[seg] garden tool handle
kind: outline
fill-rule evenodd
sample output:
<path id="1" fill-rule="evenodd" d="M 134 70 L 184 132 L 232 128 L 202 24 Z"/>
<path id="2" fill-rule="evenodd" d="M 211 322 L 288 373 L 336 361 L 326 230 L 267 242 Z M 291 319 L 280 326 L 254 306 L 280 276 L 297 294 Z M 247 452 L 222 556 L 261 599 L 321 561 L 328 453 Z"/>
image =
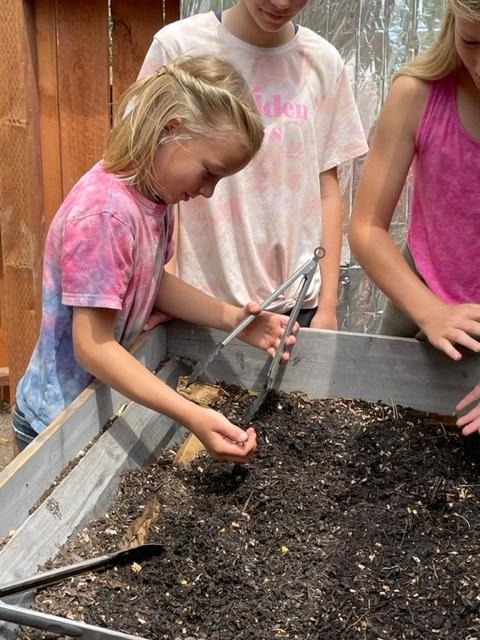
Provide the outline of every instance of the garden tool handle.
<path id="1" fill-rule="evenodd" d="M 307 261 L 298 269 L 281 285 L 266 299 L 260 304 L 260 310 L 265 311 L 271 303 L 275 301 L 279 296 L 301 276 L 308 276 L 311 272 L 312 278 L 317 267 L 319 260 L 325 256 L 325 250 L 321 247 L 317 247 L 314 251 L 314 256 Z M 230 334 L 220 343 L 219 347 L 223 348 L 241 333 L 257 316 L 257 314 L 249 314 L 245 319 L 238 324 Z M 285 330 L 284 336 L 288 335 Z"/>
<path id="2" fill-rule="evenodd" d="M 270 390 L 274 382 L 284 348 L 285 342 L 287 338 L 291 333 L 299 315 L 309 287 L 312 281 L 318 259 L 314 266 L 304 276 L 304 281 L 294 306 L 291 311 L 289 319 L 278 347 L 273 358 L 266 377 L 265 386 L 266 391 Z"/>
<path id="3" fill-rule="evenodd" d="M 248 424 L 263 403 L 275 380 L 286 340 L 292 331 L 301 309 L 307 292 L 315 273 L 316 268 L 318 261 L 325 255 L 325 251 L 320 247 L 315 250 L 313 263 L 304 275 L 304 281 L 294 306 L 292 310 L 281 340 L 269 367 L 262 389 L 255 399 L 246 416 L 245 423 Z"/>
<path id="4" fill-rule="evenodd" d="M 319 260 L 325 256 L 325 250 L 321 247 L 317 247 L 314 251 L 313 257 L 306 262 L 298 269 L 264 301 L 260 304 L 260 310 L 263 311 L 273 302 L 294 282 L 301 276 L 307 277 L 311 273 L 310 282 L 317 267 Z M 257 316 L 256 314 L 249 314 L 222 341 L 218 343 L 212 352 L 210 352 L 206 358 L 198 362 L 192 372 L 187 383 L 188 386 L 197 380 L 205 371 L 210 362 L 219 354 L 221 350 L 242 332 Z M 284 332 L 285 340 L 288 335 L 286 331 Z M 282 345 L 286 342 L 284 339 Z M 282 356 L 280 352 L 279 358 Z M 294 327 L 292 322 L 291 327 Z"/>
<path id="5" fill-rule="evenodd" d="M 165 553 L 165 549 L 162 545 L 153 543 L 140 545 L 84 560 L 77 563 L 54 569 L 10 583 L 4 586 L 0 586 L 0 598 L 5 596 L 23 592 L 37 588 L 44 587 L 57 583 L 62 580 L 73 576 L 86 573 L 93 570 L 104 569 L 129 563 L 140 562 Z"/>
<path id="6" fill-rule="evenodd" d="M 94 626 L 68 619 L 17 606 L 4 603 L 0 599 L 0 620 L 16 624 L 23 625 L 55 633 L 85 640 L 149 640 L 140 636 L 135 636 L 104 628 Z"/>

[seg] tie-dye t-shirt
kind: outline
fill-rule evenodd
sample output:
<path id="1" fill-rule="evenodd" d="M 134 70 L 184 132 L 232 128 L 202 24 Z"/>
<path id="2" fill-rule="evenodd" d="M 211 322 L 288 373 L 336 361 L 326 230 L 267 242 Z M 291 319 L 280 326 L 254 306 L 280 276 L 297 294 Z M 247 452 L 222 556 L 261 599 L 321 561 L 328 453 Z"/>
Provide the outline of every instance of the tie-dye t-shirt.
<path id="1" fill-rule="evenodd" d="M 72 336 L 72 321 L 73 307 L 92 307 L 118 310 L 114 337 L 128 349 L 140 334 L 153 308 L 164 264 L 172 256 L 172 211 L 164 204 L 156 204 L 148 200 L 133 188 L 121 182 L 115 174 L 105 172 L 101 161 L 84 175 L 73 188 L 56 214 L 49 229 L 44 255 L 42 317 L 39 338 L 26 371 L 18 386 L 16 400 L 19 407 L 35 431 L 40 432 L 92 381 L 93 376 L 78 364 L 74 355 Z"/>
<path id="2" fill-rule="evenodd" d="M 321 244 L 322 234 L 319 174 L 367 152 L 366 140 L 342 59 L 334 47 L 310 29 L 300 26 L 292 39 L 282 47 L 266 48 L 250 45 L 232 35 L 212 12 L 195 15 L 166 26 L 156 34 L 140 72 L 141 76 L 151 73 L 178 54 L 215 54 L 227 57 L 245 76 L 266 125 L 265 139 L 260 151 L 249 165 L 236 175 L 221 180 L 211 199 L 198 198 L 179 205 L 177 252 L 178 276 L 212 295 L 237 305 L 265 299 L 300 266 L 312 257 L 315 247 Z M 319 270 L 305 301 L 305 308 L 316 307 L 320 285 Z M 285 310 L 293 306 L 293 297 L 298 289 L 299 282 L 286 292 L 278 310 Z"/>

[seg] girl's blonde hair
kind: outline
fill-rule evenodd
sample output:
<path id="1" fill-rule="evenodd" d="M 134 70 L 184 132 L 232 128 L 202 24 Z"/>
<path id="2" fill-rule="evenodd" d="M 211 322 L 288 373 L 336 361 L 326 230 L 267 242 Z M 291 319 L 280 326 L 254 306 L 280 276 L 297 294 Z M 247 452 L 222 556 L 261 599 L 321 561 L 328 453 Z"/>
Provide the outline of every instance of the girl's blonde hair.
<path id="1" fill-rule="evenodd" d="M 155 154 L 161 144 L 167 141 L 203 137 L 221 138 L 234 133 L 238 135 L 240 144 L 244 145 L 253 157 L 263 142 L 264 124 L 244 77 L 225 59 L 210 55 L 194 56 L 180 56 L 160 68 L 157 72 L 134 83 L 121 99 L 116 123 L 109 136 L 104 156 L 105 170 L 118 173 L 130 184 L 141 185 L 145 192 L 155 195 L 156 189 L 153 165 Z M 181 123 L 179 127 L 172 126 L 172 122 Z"/>
<path id="2" fill-rule="evenodd" d="M 445 76 L 459 68 L 461 62 L 458 56 L 455 45 L 455 15 L 473 22 L 480 21 L 480 0 L 446 0 L 443 20 L 440 32 L 430 47 L 424 52 L 406 64 L 397 75 L 406 75 L 429 81 L 433 81 Z"/>

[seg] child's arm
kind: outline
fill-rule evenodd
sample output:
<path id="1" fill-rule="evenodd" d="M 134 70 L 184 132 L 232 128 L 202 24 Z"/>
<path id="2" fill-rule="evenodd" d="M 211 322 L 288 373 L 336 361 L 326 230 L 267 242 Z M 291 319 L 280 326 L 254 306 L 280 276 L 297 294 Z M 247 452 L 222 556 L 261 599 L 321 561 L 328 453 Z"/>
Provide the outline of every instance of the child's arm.
<path id="1" fill-rule="evenodd" d="M 407 313 L 423 331 L 431 343 L 454 359 L 461 359 L 461 354 L 453 345 L 457 343 L 478 352 L 480 343 L 471 336 L 480 334 L 480 304 L 449 305 L 440 300 L 411 270 L 389 233 L 391 220 L 415 154 L 415 136 L 429 91 L 429 84 L 414 78 L 403 76 L 395 80 L 380 115 L 359 183 L 349 227 L 349 240 L 353 253 L 367 273 L 392 302 Z"/>
<path id="2" fill-rule="evenodd" d="M 74 308 L 73 323 L 73 337 L 76 357 L 79 363 L 94 376 L 136 402 L 168 416 L 182 424 L 196 435 L 211 454 L 220 459 L 244 462 L 252 455 L 256 447 L 256 435 L 252 428 L 245 431 L 232 424 L 222 415 L 210 409 L 199 406 L 181 396 L 147 369 L 116 341 L 114 334 L 116 311 L 108 309 L 88 308 Z"/>
<path id="3" fill-rule="evenodd" d="M 462 435 L 469 435 L 475 432 L 480 432 L 480 401 L 469 412 L 457 420 L 457 426 L 462 427 Z M 461 411 L 473 403 L 480 400 L 480 384 L 479 384 L 460 401 L 456 407 L 457 411 Z"/>
<path id="4" fill-rule="evenodd" d="M 320 185 L 322 204 L 322 238 L 320 244 L 325 250 L 325 255 L 320 262 L 321 284 L 318 301 L 318 309 L 310 324 L 311 328 L 338 330 L 337 311 L 338 285 L 339 280 L 342 237 L 343 215 L 343 203 L 337 173 L 337 168 L 335 167 L 320 174 Z"/>
<path id="5" fill-rule="evenodd" d="M 164 272 L 159 287 L 156 306 L 163 311 L 173 316 L 193 323 L 218 329 L 229 332 L 250 313 L 259 313 L 259 305 L 255 303 L 249 303 L 243 309 L 226 303 L 206 294 L 170 273 Z M 288 317 L 263 311 L 238 337 L 252 345 L 262 349 L 273 357 L 283 335 L 284 329 L 288 321 Z M 295 335 L 288 336 L 285 343 L 288 348 L 295 343 Z M 282 355 L 283 360 L 288 360 L 289 354 L 287 349 Z M 294 333 L 299 329 L 297 324 Z"/>

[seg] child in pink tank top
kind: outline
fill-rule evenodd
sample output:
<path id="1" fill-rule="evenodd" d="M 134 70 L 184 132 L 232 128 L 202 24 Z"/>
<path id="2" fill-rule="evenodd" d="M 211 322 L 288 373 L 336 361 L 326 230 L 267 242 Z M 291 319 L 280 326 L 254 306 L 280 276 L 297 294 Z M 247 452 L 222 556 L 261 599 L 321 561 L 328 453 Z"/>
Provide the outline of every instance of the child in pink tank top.
<path id="1" fill-rule="evenodd" d="M 389 299 L 380 333 L 415 337 L 421 331 L 429 342 L 455 360 L 462 358 L 456 344 L 480 353 L 480 271 L 479 267 L 480 243 L 478 236 L 480 210 L 480 0 L 448 0 L 442 29 L 430 48 L 405 66 L 394 80 L 380 116 L 359 184 L 349 228 L 349 239 L 353 253 L 363 268 Z M 397 202 L 412 165 L 414 178 L 411 222 L 403 254 L 388 232 Z M 480 405 L 457 422 L 466 435 L 480 429 Z M 458 405 L 459 410 L 480 397 L 480 386 Z"/>

